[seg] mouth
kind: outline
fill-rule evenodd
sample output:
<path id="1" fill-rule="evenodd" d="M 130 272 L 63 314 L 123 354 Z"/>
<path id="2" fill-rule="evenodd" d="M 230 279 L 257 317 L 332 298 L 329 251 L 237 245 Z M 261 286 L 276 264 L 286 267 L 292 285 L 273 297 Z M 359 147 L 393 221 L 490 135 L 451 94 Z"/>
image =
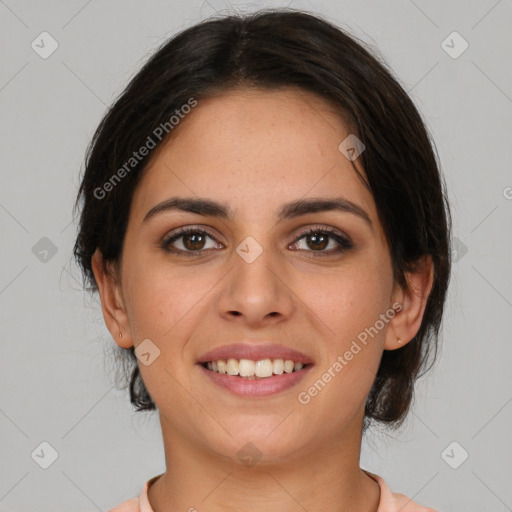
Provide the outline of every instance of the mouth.
<path id="1" fill-rule="evenodd" d="M 302 381 L 314 365 L 309 363 L 296 362 L 292 360 L 274 359 L 261 359 L 257 360 L 229 358 L 225 360 L 207 361 L 196 365 L 203 375 L 218 389 L 240 398 L 249 399 L 267 398 L 281 394 L 286 391 L 290 391 Z"/>
<path id="2" fill-rule="evenodd" d="M 314 365 L 313 358 L 293 348 L 262 340 L 256 343 L 252 341 L 220 346 L 204 354 L 197 360 L 196 365 L 203 375 L 220 390 L 229 392 L 242 398 L 262 398 L 278 394 L 295 386 L 306 376 Z"/>
<path id="3" fill-rule="evenodd" d="M 214 373 L 251 380 L 267 379 L 276 376 L 302 372 L 312 364 L 288 359 L 263 359 L 257 360 L 228 358 L 230 359 L 221 359 L 214 361 L 207 361 L 199 364 L 204 368 Z"/>

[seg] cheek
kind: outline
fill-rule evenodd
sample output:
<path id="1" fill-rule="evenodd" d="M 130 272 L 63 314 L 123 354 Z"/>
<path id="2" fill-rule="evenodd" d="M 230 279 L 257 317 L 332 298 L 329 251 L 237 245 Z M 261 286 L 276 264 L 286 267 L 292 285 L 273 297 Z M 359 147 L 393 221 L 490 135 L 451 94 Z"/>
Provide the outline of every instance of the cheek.
<path id="1" fill-rule="evenodd" d="M 197 318 L 207 301 L 208 290 L 214 289 L 216 280 L 211 273 L 200 273 L 191 266 L 187 268 L 179 268 L 156 264 L 154 261 L 146 265 L 138 264 L 136 258 L 131 262 L 127 262 L 124 284 L 129 320 L 134 338 L 136 344 L 146 338 L 152 339 L 156 342 L 167 343 L 170 338 L 174 340 L 187 337 L 188 330 L 197 324 Z"/>
<path id="2" fill-rule="evenodd" d="M 368 263 L 359 266 L 355 266 L 335 279 L 324 278 L 323 287 L 328 293 L 316 295 L 318 314 L 330 329 L 329 339 L 335 339 L 334 343 L 325 343 L 327 359 L 322 369 L 324 373 L 319 380 L 328 381 L 329 392 L 325 396 L 325 400 L 330 401 L 334 404 L 344 403 L 348 410 L 355 410 L 363 404 L 375 378 L 381 358 L 386 330 L 393 315 L 389 313 L 391 305 L 390 297 L 393 283 L 391 267 L 383 258 L 382 262 Z"/>
<path id="3" fill-rule="evenodd" d="M 147 338 L 159 348 L 159 356 L 149 365 L 139 364 L 140 373 L 147 389 L 158 407 L 164 410 L 179 410 L 190 398 L 178 383 L 185 382 L 188 377 L 188 361 L 191 355 L 187 352 L 188 342 L 201 320 L 207 300 L 208 290 L 214 288 L 214 280 L 210 283 L 208 277 L 192 271 L 192 267 L 178 270 L 151 264 L 142 272 L 134 270 L 143 267 L 134 265 L 129 279 L 126 279 L 126 294 L 129 299 L 128 315 L 135 347 Z M 197 421 L 203 421 L 200 410 L 188 412 L 197 415 Z"/>
<path id="4" fill-rule="evenodd" d="M 318 324 L 329 340 L 339 342 L 340 349 L 350 340 L 355 338 L 359 333 L 372 326 L 391 306 L 390 298 L 392 286 L 391 270 L 384 266 L 367 265 L 363 264 L 316 274 L 313 280 L 308 277 L 301 278 L 301 284 L 297 288 L 299 297 L 308 307 Z"/>

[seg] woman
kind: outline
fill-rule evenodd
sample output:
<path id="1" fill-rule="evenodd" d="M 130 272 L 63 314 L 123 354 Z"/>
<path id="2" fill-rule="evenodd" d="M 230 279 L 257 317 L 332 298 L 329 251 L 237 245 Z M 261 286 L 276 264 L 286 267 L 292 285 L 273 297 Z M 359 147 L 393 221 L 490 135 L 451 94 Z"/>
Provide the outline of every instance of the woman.
<path id="1" fill-rule="evenodd" d="M 90 288 L 100 294 L 104 319 L 112 337 L 131 362 L 130 398 L 137 411 L 159 409 L 167 470 L 146 482 L 140 495 L 112 509 L 116 512 L 308 510 L 421 512 L 432 510 L 390 490 L 382 478 L 359 467 L 362 434 L 374 422 L 398 428 L 410 408 L 415 381 L 435 354 L 450 270 L 450 217 L 442 178 L 430 138 L 418 111 L 389 70 L 355 39 L 318 16 L 291 10 L 265 10 L 246 16 L 228 16 L 199 23 L 168 40 L 141 69 L 103 119 L 91 143 L 77 201 L 82 207 L 75 254 Z"/>

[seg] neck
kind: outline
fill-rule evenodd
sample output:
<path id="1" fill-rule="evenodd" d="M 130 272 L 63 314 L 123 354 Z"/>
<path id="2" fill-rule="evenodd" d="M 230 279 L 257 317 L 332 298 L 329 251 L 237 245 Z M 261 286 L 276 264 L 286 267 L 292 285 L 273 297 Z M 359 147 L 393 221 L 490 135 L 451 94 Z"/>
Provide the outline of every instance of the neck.
<path id="1" fill-rule="evenodd" d="M 278 463 L 261 460 L 251 467 L 224 457 L 201 447 L 187 439 L 180 439 L 177 433 L 164 436 L 167 471 L 151 485 L 148 492 L 149 502 L 155 512 L 197 511 L 207 509 L 211 512 L 258 512 L 279 510 L 283 512 L 294 512 L 300 510 L 315 512 L 330 510 L 345 512 L 356 510 L 360 512 L 377 512 L 380 496 L 379 485 L 359 468 L 361 437 L 357 430 L 350 435 L 338 435 L 336 439 L 307 450 L 303 449 L 300 454 L 280 459 Z M 165 419 L 161 418 L 163 432 L 169 434 L 170 426 L 165 424 Z"/>

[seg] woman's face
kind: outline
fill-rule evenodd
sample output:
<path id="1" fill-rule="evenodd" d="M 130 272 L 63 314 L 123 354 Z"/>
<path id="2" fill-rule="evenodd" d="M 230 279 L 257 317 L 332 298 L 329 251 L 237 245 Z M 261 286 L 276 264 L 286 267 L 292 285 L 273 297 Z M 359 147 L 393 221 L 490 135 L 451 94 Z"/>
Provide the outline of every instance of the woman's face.
<path id="1" fill-rule="evenodd" d="M 119 292 L 126 315 L 118 318 L 125 336 L 116 342 L 125 347 L 143 342 L 144 362 L 138 364 L 147 389 L 159 409 L 164 432 L 190 442 L 192 446 L 237 460 L 253 443 L 262 462 L 269 460 L 291 460 L 332 444 L 353 443 L 360 437 L 366 396 L 371 388 L 387 337 L 394 337 L 388 323 L 394 288 L 389 251 L 372 196 L 362 184 L 339 145 L 350 135 L 338 115 L 322 100 L 309 92 L 286 89 L 275 91 L 237 91 L 201 101 L 175 129 L 172 140 L 158 148 L 134 194 L 123 251 Z M 275 382 L 214 374 L 199 363 L 207 352 L 233 343 L 262 348 L 262 353 L 250 353 L 248 359 L 280 359 L 265 345 L 276 344 L 305 354 L 310 364 L 301 373 L 271 377 Z M 210 201 L 220 205 L 202 214 L 173 208 L 152 209 L 173 198 Z M 296 207 L 311 200 L 344 200 L 348 207 L 302 212 Z M 167 242 L 182 228 L 193 228 L 193 232 Z M 231 216 L 213 215 L 223 207 Z M 243 358 L 244 352 L 233 352 L 234 359 Z"/>

